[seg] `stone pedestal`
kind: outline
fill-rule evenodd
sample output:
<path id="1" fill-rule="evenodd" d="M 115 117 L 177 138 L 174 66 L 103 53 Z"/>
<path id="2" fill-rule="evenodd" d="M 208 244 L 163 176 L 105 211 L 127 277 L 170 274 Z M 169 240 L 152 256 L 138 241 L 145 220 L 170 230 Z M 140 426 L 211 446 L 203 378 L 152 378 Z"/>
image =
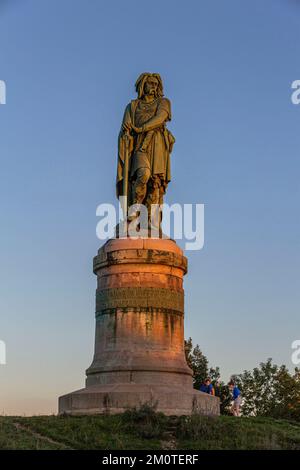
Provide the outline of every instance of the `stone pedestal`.
<path id="1" fill-rule="evenodd" d="M 114 239 L 110 240 L 98 251 L 98 255 L 94 258 L 94 271 L 97 276 L 96 307 L 96 331 L 94 360 L 87 370 L 86 388 L 59 398 L 59 413 L 80 414 L 117 413 L 134 406 L 138 407 L 145 402 L 157 403 L 157 410 L 169 415 L 191 414 L 193 411 L 213 415 L 219 414 L 219 399 L 194 390 L 192 384 L 192 372 L 186 363 L 184 349 L 184 302 L 183 277 L 187 270 L 187 259 L 174 241 L 163 239 Z"/>

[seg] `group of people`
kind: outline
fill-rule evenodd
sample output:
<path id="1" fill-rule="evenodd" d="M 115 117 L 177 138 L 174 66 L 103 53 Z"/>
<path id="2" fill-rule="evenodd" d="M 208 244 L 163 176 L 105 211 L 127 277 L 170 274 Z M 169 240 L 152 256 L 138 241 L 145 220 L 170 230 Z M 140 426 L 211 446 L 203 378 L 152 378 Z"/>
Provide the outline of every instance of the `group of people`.
<path id="1" fill-rule="evenodd" d="M 232 395 L 233 405 L 232 403 L 231 411 L 234 416 L 240 416 L 241 396 L 241 392 L 233 380 L 230 380 L 229 384 L 228 382 L 228 387 Z M 213 385 L 210 377 L 207 377 L 200 387 L 200 391 L 214 396 L 217 395 L 215 388 Z"/>

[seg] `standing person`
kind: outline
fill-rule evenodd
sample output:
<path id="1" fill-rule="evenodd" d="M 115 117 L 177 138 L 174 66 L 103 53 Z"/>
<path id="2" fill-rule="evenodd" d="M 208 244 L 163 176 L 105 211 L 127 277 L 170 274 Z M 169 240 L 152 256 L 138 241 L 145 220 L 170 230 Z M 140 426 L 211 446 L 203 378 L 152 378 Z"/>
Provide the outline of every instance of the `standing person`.
<path id="1" fill-rule="evenodd" d="M 236 385 L 232 379 L 228 384 L 229 389 L 232 393 L 233 399 L 233 405 L 231 409 L 232 412 L 234 416 L 239 417 L 240 415 L 241 396 L 241 392 L 239 388 Z"/>
<path id="2" fill-rule="evenodd" d="M 145 204 L 149 212 L 151 212 L 151 205 L 163 204 L 163 197 L 171 179 L 170 162 L 170 157 L 175 139 L 166 126 L 167 122 L 171 120 L 171 102 L 164 96 L 162 79 L 158 73 L 142 73 L 137 80 L 135 86 L 138 97 L 130 102 L 126 107 L 119 137 L 119 143 L 117 177 L 117 197 L 128 196 L 128 206 L 135 204 Z M 124 174 L 125 155 L 126 151 L 125 139 L 129 138 L 129 161 L 128 174 Z M 123 194 L 123 178 L 128 178 L 127 194 Z"/>
<path id="3" fill-rule="evenodd" d="M 200 391 L 211 395 L 215 395 L 214 388 L 211 382 L 211 379 L 209 377 L 205 379 L 205 380 L 200 387 Z"/>

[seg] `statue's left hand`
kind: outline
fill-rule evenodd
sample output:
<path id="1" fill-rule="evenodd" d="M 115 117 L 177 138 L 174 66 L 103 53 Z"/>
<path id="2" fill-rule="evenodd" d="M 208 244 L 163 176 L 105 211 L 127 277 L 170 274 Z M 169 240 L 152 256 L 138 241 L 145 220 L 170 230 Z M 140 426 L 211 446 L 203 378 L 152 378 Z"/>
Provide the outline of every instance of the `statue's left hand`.
<path id="1" fill-rule="evenodd" d="M 141 127 L 136 127 L 132 125 L 132 128 L 134 132 L 138 134 L 143 132 L 143 128 Z"/>

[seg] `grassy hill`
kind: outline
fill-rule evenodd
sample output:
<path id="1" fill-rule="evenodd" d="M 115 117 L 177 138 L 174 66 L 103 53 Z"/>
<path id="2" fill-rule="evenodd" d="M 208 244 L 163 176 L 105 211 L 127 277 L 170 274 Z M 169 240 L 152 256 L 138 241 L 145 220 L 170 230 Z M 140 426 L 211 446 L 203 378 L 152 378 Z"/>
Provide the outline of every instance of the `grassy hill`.
<path id="1" fill-rule="evenodd" d="M 219 449 L 295 449 L 300 450 L 300 423 L 262 418 L 235 418 L 227 416 L 222 416 L 218 418 L 211 418 L 195 415 L 191 417 L 168 417 L 148 410 L 140 411 L 111 416 L 107 415 L 88 417 L 45 416 L 27 417 L 0 417 L 0 449 L 75 449 L 136 450 L 140 449 L 147 450 L 175 449 L 186 450 Z"/>

